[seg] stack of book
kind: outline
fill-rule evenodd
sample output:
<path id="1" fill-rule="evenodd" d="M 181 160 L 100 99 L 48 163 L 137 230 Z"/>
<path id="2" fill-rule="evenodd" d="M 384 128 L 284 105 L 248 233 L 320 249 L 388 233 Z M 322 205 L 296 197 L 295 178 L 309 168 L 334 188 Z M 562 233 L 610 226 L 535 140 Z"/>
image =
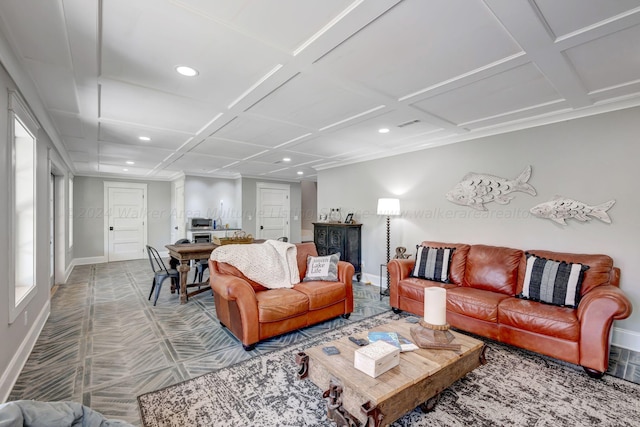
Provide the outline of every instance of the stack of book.
<path id="1" fill-rule="evenodd" d="M 385 332 L 373 331 L 368 333 L 368 339 L 370 343 L 377 342 L 375 341 L 381 340 L 393 345 L 400 349 L 401 352 L 410 351 L 418 349 L 419 347 L 413 343 L 413 342 L 401 335 L 396 332 Z"/>

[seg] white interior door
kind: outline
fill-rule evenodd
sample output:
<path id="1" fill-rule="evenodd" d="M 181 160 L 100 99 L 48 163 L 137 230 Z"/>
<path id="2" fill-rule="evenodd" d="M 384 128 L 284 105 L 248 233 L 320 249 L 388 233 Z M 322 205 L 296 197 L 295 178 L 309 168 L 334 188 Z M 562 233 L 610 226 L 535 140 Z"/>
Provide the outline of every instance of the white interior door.
<path id="1" fill-rule="evenodd" d="M 258 239 L 277 239 L 281 237 L 290 237 L 290 186 L 283 184 L 257 183 L 257 205 L 256 224 L 257 230 L 256 235 Z"/>
<path id="2" fill-rule="evenodd" d="M 185 209 L 184 186 L 184 180 L 174 182 L 174 195 L 173 206 L 174 214 L 171 215 L 171 228 L 172 243 L 174 243 L 180 239 L 186 238 L 186 226 Z"/>
<path id="3" fill-rule="evenodd" d="M 116 183 L 105 183 L 107 200 L 105 204 L 107 208 L 105 218 L 108 219 L 107 228 L 108 241 L 107 250 L 108 261 L 117 261 L 143 258 L 147 255 L 145 250 L 146 240 L 146 184 Z"/>

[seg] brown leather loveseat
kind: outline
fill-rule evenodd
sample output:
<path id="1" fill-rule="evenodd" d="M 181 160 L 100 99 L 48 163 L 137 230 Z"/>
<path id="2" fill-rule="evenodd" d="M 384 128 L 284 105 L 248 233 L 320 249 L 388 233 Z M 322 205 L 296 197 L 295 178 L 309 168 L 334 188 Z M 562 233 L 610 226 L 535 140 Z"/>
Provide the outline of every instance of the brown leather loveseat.
<path id="1" fill-rule="evenodd" d="M 608 368 L 609 350 L 609 339 L 613 321 L 626 318 L 632 313 L 631 303 L 619 288 L 620 269 L 613 266 L 613 260 L 607 255 L 586 255 L 536 250 L 523 251 L 519 249 L 482 245 L 454 244 L 424 241 L 421 245 L 433 248 L 454 248 L 449 269 L 449 283 L 442 283 L 410 276 L 416 260 L 392 260 L 388 266 L 391 277 L 390 292 L 390 304 L 396 313 L 402 310 L 422 316 L 424 309 L 424 287 L 441 286 L 447 289 L 446 320 L 452 327 L 579 365 L 592 377 L 600 378 Z M 550 304 L 516 297 L 522 293 L 527 273 L 527 253 L 539 258 L 587 266 L 579 293 L 581 297 L 576 308 Z"/>
<path id="2" fill-rule="evenodd" d="M 318 256 L 315 244 L 311 242 L 297 244 L 297 261 L 301 282 L 291 288 L 269 289 L 247 278 L 236 268 L 226 263 L 209 260 L 210 284 L 214 294 L 216 313 L 222 325 L 228 328 L 242 343 L 245 350 L 253 349 L 256 343 L 265 339 L 324 321 L 341 315 L 347 319 L 353 310 L 353 297 L 352 278 L 354 274 L 354 268 L 352 264 L 342 261 L 338 262 L 338 281 L 301 281 L 305 276 L 307 267 L 307 256 Z"/>

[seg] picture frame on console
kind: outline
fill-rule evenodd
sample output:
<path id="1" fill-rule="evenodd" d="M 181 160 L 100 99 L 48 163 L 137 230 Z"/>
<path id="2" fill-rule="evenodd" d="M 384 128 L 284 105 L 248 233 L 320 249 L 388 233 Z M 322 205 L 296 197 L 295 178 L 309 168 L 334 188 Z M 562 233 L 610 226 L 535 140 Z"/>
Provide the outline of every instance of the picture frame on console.
<path id="1" fill-rule="evenodd" d="M 355 214 L 351 213 L 348 213 L 345 219 L 344 223 L 346 224 L 350 224 L 354 223 L 353 216 Z"/>

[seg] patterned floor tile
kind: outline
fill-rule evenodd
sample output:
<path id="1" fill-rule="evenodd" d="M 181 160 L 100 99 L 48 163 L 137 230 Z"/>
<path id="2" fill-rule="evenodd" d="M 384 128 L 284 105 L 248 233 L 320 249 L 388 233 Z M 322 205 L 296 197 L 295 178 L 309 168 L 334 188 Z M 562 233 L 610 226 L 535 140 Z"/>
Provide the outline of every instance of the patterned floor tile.
<path id="1" fill-rule="evenodd" d="M 51 313 L 35 346 L 10 395 L 10 400 L 33 399 L 52 401 L 69 400 L 83 403 L 111 418 L 118 418 L 140 426 L 136 395 L 151 391 L 284 347 L 329 330 L 389 310 L 389 297 L 380 300 L 377 287 L 354 282 L 354 310 L 349 319 L 338 318 L 258 343 L 253 351 L 246 352 L 239 341 L 226 329 L 221 327 L 215 315 L 215 302 L 210 292 L 204 292 L 190 298 L 187 304 L 179 305 L 179 293 L 171 294 L 168 280 L 163 287 L 156 307 L 148 299 L 153 274 L 146 259 L 74 267 L 67 284 L 58 287 L 51 301 Z M 640 354 L 624 349 L 612 347 L 609 373 L 636 382 L 640 382 Z"/>
<path id="2" fill-rule="evenodd" d="M 193 378 L 237 363 L 255 356 L 260 353 L 257 351 L 246 352 L 241 345 L 236 345 L 207 354 L 201 355 L 197 358 L 191 359 L 182 363 L 188 374 L 188 378 Z"/>
<path id="3" fill-rule="evenodd" d="M 159 340 L 158 342 L 146 344 L 141 344 L 123 349 L 115 349 L 111 352 L 94 354 L 89 356 L 85 359 L 85 379 L 84 386 L 90 389 L 109 383 L 121 381 L 125 378 L 147 372 L 163 368 L 167 368 L 174 366 L 174 362 L 166 345 Z"/>
<path id="4" fill-rule="evenodd" d="M 120 305 L 116 302 L 97 303 L 92 305 L 91 309 L 92 331 L 96 329 L 109 329 L 117 328 L 121 329 L 140 324 L 137 322 L 146 322 L 147 320 L 144 309 L 144 305 L 138 302 L 134 301 L 130 303 L 124 302 Z"/>
<path id="5" fill-rule="evenodd" d="M 141 425 L 137 401 L 138 395 L 166 387 L 184 380 L 178 368 L 173 367 L 157 370 L 138 375 L 130 376 L 119 381 L 95 388 L 84 393 L 82 403 L 101 413 L 106 417 L 123 420 L 135 426 Z"/>
<path id="6" fill-rule="evenodd" d="M 125 328 L 119 334 L 115 334 L 110 330 L 92 334 L 89 339 L 91 340 L 91 348 L 87 355 L 93 355 L 107 353 L 113 351 L 125 351 L 130 348 L 135 348 L 144 345 L 150 345 L 161 341 L 162 337 L 158 330 L 150 324 L 138 324 L 136 328 Z"/>
<path id="7" fill-rule="evenodd" d="M 207 353 L 213 352 L 231 347 L 240 346 L 239 342 L 220 326 L 212 322 L 212 326 L 207 326 L 196 329 L 187 333 L 173 334 L 167 338 L 168 344 L 176 361 L 182 361 L 194 358 Z"/>
<path id="8" fill-rule="evenodd" d="M 625 374 L 624 378 L 632 382 L 636 383 L 640 383 L 640 365 L 629 363 L 625 372 Z"/>
<path id="9" fill-rule="evenodd" d="M 154 307 L 154 314 L 156 319 L 156 323 L 164 332 L 168 336 L 185 334 L 202 327 L 216 324 L 211 315 L 205 312 L 199 306 L 188 304 L 168 308 L 164 308 Z"/>
<path id="10" fill-rule="evenodd" d="M 81 388 L 83 372 L 82 366 L 75 363 L 69 363 L 56 367 L 48 366 L 33 370 L 23 370 L 20 375 L 10 395 L 8 400 L 30 399 L 44 401 L 62 401 L 66 400 L 79 401 L 81 397 Z"/>
<path id="11" fill-rule="evenodd" d="M 38 340 L 38 345 L 44 345 L 49 343 L 53 344 L 61 342 L 65 342 L 72 341 L 79 342 L 86 336 L 86 330 L 84 322 L 80 322 L 75 324 L 71 324 L 67 323 L 63 324 L 48 324 L 42 331 L 41 335 Z"/>
<path id="12" fill-rule="evenodd" d="M 84 339 L 80 341 L 37 341 L 22 371 L 41 371 L 51 367 L 68 366 L 76 366 L 81 364 L 84 353 L 84 347 L 83 343 Z"/>

